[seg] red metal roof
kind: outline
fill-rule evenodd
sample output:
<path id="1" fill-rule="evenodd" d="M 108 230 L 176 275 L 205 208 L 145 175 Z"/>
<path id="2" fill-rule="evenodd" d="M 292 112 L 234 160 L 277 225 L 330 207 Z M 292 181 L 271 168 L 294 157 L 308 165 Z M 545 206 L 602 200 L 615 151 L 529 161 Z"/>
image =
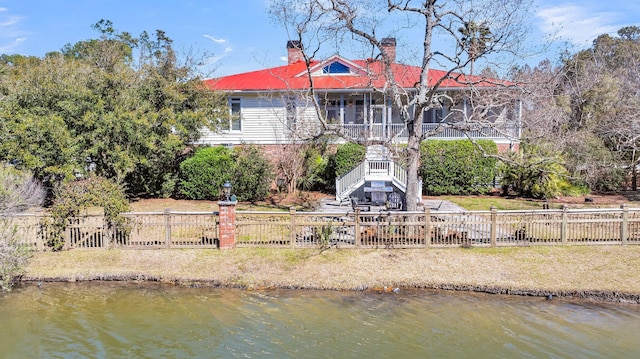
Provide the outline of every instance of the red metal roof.
<path id="1" fill-rule="evenodd" d="M 205 80 L 205 84 L 212 90 L 235 91 L 267 91 L 290 90 L 304 90 L 309 88 L 309 82 L 305 63 L 301 61 L 288 65 Z M 351 65 L 357 65 L 356 74 L 339 74 L 331 75 L 325 74 L 313 76 L 315 90 L 360 89 L 376 87 L 381 88 L 385 83 L 385 78 L 382 74 L 383 66 L 379 61 L 358 60 L 350 61 L 337 57 L 328 60 L 311 63 L 311 67 L 320 68 L 336 61 L 341 61 Z M 399 64 L 392 64 L 392 70 L 398 84 L 405 88 L 413 88 L 419 80 L 421 67 Z M 479 82 L 482 78 L 475 76 L 465 76 L 454 74 L 452 76 L 461 76 L 459 82 L 452 78 L 447 78 L 440 84 L 440 88 L 461 88 L 468 87 L 462 83 L 469 81 Z M 446 72 L 441 70 L 429 69 L 429 85 L 433 86 L 437 81 L 446 76 Z M 483 85 L 488 86 L 489 82 Z"/>

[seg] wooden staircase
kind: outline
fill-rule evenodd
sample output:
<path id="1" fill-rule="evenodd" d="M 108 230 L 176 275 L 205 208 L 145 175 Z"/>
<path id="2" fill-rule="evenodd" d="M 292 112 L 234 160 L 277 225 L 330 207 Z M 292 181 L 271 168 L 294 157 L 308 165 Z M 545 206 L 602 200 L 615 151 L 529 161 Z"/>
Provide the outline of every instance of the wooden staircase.
<path id="1" fill-rule="evenodd" d="M 366 159 L 355 168 L 343 176 L 336 179 L 336 198 L 339 202 L 348 200 L 351 194 L 362 186 L 368 181 L 380 181 L 391 182 L 404 193 L 406 192 L 407 174 L 406 170 L 396 162 L 388 160 L 381 160 L 371 161 Z"/>
<path id="2" fill-rule="evenodd" d="M 377 182 L 382 182 L 389 183 L 403 194 L 406 193 L 407 183 L 407 173 L 406 169 L 396 162 L 390 159 L 389 151 L 382 146 L 369 146 L 364 160 L 356 167 L 346 174 L 336 179 L 336 200 L 342 202 L 348 201 L 353 193 L 363 187 L 366 183 Z M 421 190 L 417 191 L 421 194 Z"/>

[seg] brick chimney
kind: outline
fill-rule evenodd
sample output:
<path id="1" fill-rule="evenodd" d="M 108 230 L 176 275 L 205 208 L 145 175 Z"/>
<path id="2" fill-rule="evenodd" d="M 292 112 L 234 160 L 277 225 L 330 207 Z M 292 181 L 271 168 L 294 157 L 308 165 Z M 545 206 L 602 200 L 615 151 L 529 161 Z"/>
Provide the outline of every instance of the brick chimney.
<path id="1" fill-rule="evenodd" d="M 391 63 L 395 63 L 396 59 L 396 39 L 394 38 L 382 38 L 381 43 L 382 51 L 386 54 L 389 59 Z"/>
<path id="2" fill-rule="evenodd" d="M 296 40 L 290 40 L 287 42 L 288 60 L 288 64 L 292 64 L 296 62 L 301 61 L 304 59 L 302 52 L 302 45 L 300 41 Z"/>

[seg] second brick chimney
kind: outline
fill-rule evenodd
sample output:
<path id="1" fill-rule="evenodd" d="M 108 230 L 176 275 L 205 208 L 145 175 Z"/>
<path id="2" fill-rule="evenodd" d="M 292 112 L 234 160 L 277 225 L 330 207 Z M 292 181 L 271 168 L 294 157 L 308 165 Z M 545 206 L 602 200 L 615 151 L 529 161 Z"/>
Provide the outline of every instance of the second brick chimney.
<path id="1" fill-rule="evenodd" d="M 386 55 L 389 59 L 391 63 L 395 63 L 396 59 L 396 39 L 394 38 L 384 38 L 381 40 L 381 44 L 382 50 Z"/>
<path id="2" fill-rule="evenodd" d="M 294 40 L 289 40 L 287 43 L 288 60 L 288 64 L 292 64 L 296 62 L 301 61 L 304 59 L 302 52 L 302 45 L 300 41 Z"/>

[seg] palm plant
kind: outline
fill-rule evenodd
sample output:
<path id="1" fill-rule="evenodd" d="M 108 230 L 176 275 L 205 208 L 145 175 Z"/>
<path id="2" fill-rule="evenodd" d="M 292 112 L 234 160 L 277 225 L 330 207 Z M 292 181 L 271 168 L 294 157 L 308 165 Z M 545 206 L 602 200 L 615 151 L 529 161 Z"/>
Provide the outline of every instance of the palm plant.
<path id="1" fill-rule="evenodd" d="M 458 31 L 461 35 L 460 42 L 463 50 L 466 51 L 469 57 L 470 65 L 470 73 L 473 74 L 475 60 L 485 53 L 488 47 L 488 45 L 492 40 L 492 34 L 486 22 L 478 23 L 474 21 L 465 22 L 464 26 L 459 28 Z"/>

